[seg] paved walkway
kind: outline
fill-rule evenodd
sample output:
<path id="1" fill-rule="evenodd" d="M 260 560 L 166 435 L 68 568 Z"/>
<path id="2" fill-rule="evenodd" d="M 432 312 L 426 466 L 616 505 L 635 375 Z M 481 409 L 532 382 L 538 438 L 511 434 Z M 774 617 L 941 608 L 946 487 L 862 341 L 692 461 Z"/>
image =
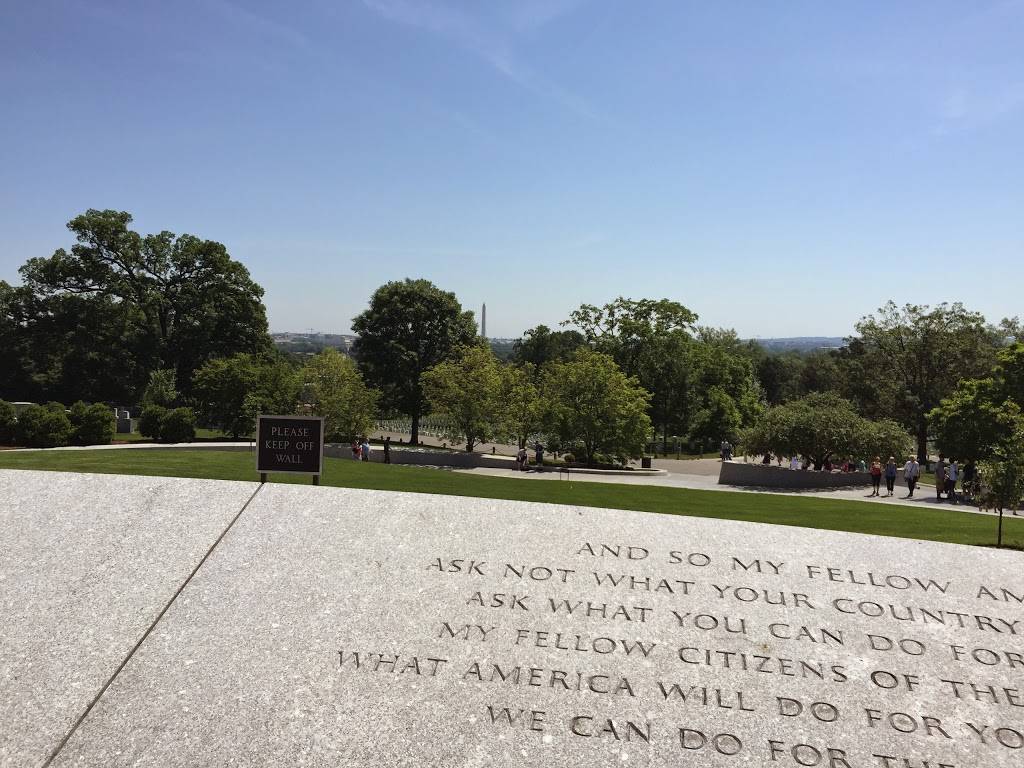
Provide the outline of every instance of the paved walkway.
<path id="1" fill-rule="evenodd" d="M 912 507 L 990 515 L 996 513 L 984 512 L 969 504 L 953 504 L 944 499 L 940 501 L 935 498 L 934 491 L 930 486 L 920 487 L 913 497 L 908 499 L 905 488 L 898 488 L 894 496 L 871 497 L 869 488 L 807 489 L 787 489 L 718 485 L 717 472 L 713 475 L 708 474 L 705 467 L 698 467 L 698 473 L 686 473 L 679 469 L 660 476 L 599 475 L 581 474 L 568 477 L 574 482 L 595 482 L 621 484 L 652 485 L 701 490 L 796 496 L 847 500 L 902 507 Z M 462 473 L 513 478 L 526 480 L 567 481 L 567 475 L 556 472 L 530 472 L 485 468 L 454 470 Z M 684 463 L 711 462 L 720 465 L 719 459 L 691 460 Z"/>

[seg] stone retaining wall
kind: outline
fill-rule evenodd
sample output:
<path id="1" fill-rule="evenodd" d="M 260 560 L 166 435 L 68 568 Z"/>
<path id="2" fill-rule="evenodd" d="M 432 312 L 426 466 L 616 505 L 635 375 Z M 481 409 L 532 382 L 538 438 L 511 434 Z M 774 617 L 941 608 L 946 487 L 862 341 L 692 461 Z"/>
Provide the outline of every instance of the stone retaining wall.
<path id="1" fill-rule="evenodd" d="M 796 470 L 775 466 L 735 462 L 722 462 L 718 484 L 778 488 L 829 488 L 871 485 L 871 477 L 869 472 L 828 472 L 808 470 Z M 902 485 L 902 477 L 897 479 Z"/>
<path id="2" fill-rule="evenodd" d="M 392 442 L 391 455 L 391 462 L 395 464 L 429 466 L 440 466 L 464 468 L 486 467 L 506 469 L 512 469 L 515 461 L 510 457 L 454 451 L 411 450 L 397 447 Z M 339 458 L 351 458 L 351 449 L 349 445 L 341 444 L 327 444 L 325 448 L 325 456 Z M 378 445 L 373 445 L 369 457 L 370 461 L 380 463 L 384 461 L 383 449 Z"/>

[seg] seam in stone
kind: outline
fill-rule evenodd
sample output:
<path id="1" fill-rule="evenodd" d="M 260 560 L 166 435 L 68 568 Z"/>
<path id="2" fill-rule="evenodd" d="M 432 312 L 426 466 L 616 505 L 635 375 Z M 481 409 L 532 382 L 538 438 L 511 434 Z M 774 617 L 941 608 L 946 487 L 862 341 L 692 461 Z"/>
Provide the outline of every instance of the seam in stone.
<path id="1" fill-rule="evenodd" d="M 57 746 L 42 765 L 41 768 L 48 768 L 53 762 L 111 685 L 146 640 L 169 609 L 241 516 L 246 509 L 263 487 L 261 483 L 217 538 L 159 613 L 114 672 L 102 687 Z"/>

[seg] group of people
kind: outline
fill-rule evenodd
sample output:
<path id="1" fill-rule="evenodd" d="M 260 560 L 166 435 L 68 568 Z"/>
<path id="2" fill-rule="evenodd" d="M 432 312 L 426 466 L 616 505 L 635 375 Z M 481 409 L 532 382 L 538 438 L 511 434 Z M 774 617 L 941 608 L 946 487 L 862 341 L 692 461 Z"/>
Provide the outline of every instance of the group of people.
<path id="1" fill-rule="evenodd" d="M 371 448 L 368 437 L 364 436 L 363 437 L 354 439 L 351 444 L 351 452 L 353 460 L 370 461 L 370 456 Z M 383 460 L 385 464 L 391 464 L 390 449 L 390 436 L 386 436 L 383 441 Z"/>
<path id="2" fill-rule="evenodd" d="M 528 471 L 529 465 L 529 456 L 526 446 L 522 445 L 516 455 L 515 460 L 516 470 L 521 471 Z M 534 447 L 536 464 L 539 468 L 543 466 L 544 446 L 538 441 Z"/>
<path id="3" fill-rule="evenodd" d="M 882 478 L 885 478 L 888 498 L 893 496 L 895 484 L 899 471 L 895 457 L 891 456 L 883 467 L 880 456 L 875 456 L 868 469 L 871 476 L 873 490 L 871 496 L 880 496 L 880 487 Z M 905 482 L 908 488 L 908 498 L 912 497 L 917 483 L 920 477 L 921 469 L 916 457 L 910 456 L 902 469 Z"/>
<path id="4" fill-rule="evenodd" d="M 957 481 L 961 483 L 961 490 L 964 500 L 971 501 L 978 491 L 979 485 L 979 475 L 974 460 L 968 459 L 961 468 L 955 457 L 949 457 L 948 464 L 944 456 L 940 453 L 934 468 L 936 499 L 941 501 L 943 492 L 951 503 L 958 503 L 956 491 Z"/>
<path id="5" fill-rule="evenodd" d="M 973 460 L 967 460 L 962 468 L 956 458 L 950 458 L 948 462 L 941 453 L 933 468 L 937 501 L 941 500 L 945 494 L 947 500 L 954 504 L 959 502 L 957 494 L 957 483 L 961 483 L 961 493 L 964 500 L 971 501 L 977 492 L 979 478 L 977 468 Z M 870 466 L 869 471 L 871 475 L 873 490 L 870 496 L 880 496 L 880 486 L 883 476 L 886 482 L 887 496 L 893 496 L 894 486 L 899 471 L 894 457 L 890 456 L 886 464 L 882 465 L 880 457 L 876 456 Z M 920 464 L 915 456 L 910 456 L 903 466 L 902 473 L 908 489 L 908 498 L 912 498 L 922 473 Z"/>
<path id="6" fill-rule="evenodd" d="M 915 456 L 910 456 L 901 468 L 893 455 L 884 464 L 880 456 L 875 456 L 869 465 L 862 460 L 856 461 L 853 457 L 834 463 L 831 457 L 826 457 L 821 467 L 824 472 L 869 472 L 872 484 L 872 497 L 881 496 L 881 481 L 885 480 L 887 497 L 893 496 L 896 480 L 901 474 L 908 489 L 908 498 L 912 498 L 922 475 L 922 467 Z M 974 460 L 968 460 L 962 465 L 954 458 L 946 459 L 941 453 L 933 468 L 937 500 L 945 498 L 952 503 L 959 503 L 961 498 L 972 502 L 979 490 L 979 475 Z M 808 457 L 792 456 L 789 460 L 789 468 L 795 470 L 809 470 L 813 464 Z M 731 459 L 731 446 L 723 442 L 722 456 L 725 461 Z M 764 454 L 761 464 L 772 464 L 772 454 Z M 781 467 L 784 458 L 779 454 L 776 458 Z M 960 497 L 956 492 L 960 483 Z"/>

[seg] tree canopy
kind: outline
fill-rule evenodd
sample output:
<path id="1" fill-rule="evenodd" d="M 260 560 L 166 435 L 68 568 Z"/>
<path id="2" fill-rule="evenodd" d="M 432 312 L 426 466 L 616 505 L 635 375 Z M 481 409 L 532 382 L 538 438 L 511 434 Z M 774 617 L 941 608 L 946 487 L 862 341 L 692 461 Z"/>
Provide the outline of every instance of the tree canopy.
<path id="1" fill-rule="evenodd" d="M 220 428 L 235 438 L 251 434 L 255 428 L 255 418 L 259 413 L 278 414 L 293 414 L 298 401 L 301 383 L 297 372 L 286 361 L 241 353 L 228 358 L 220 358 L 209 361 L 195 373 L 194 396 L 201 419 L 206 423 Z"/>
<path id="2" fill-rule="evenodd" d="M 949 396 L 942 399 L 938 407 L 932 410 L 927 417 L 939 449 L 947 454 L 965 458 L 986 459 L 997 453 L 1012 435 L 1024 429 L 1024 343 L 1017 342 L 997 353 L 995 366 L 986 378 L 961 380 Z"/>
<path id="3" fill-rule="evenodd" d="M 472 451 L 476 443 L 504 439 L 507 427 L 504 378 L 502 365 L 488 347 L 476 345 L 459 349 L 452 359 L 441 362 L 422 374 L 422 385 L 433 412 L 448 421 L 444 436 L 454 441 L 463 440 L 466 451 Z"/>
<path id="4" fill-rule="evenodd" d="M 329 440 L 337 439 L 349 441 L 368 434 L 375 418 L 379 394 L 367 386 L 352 360 L 335 349 L 327 348 L 308 361 L 301 371 L 301 379 L 304 384 L 304 400 L 310 404 L 314 414 L 323 416 L 325 420 L 324 432 Z"/>
<path id="5" fill-rule="evenodd" d="M 383 407 L 408 415 L 412 421 L 411 440 L 418 443 L 420 418 L 426 413 L 428 406 L 421 379 L 422 374 L 436 365 L 452 357 L 456 349 L 472 344 L 478 335 L 472 312 L 463 310 L 454 293 L 443 291 L 427 280 L 406 279 L 387 283 L 377 289 L 371 298 L 369 308 L 352 320 L 352 329 L 358 335 L 353 350 L 360 370 L 367 382 L 381 392 Z"/>
<path id="6" fill-rule="evenodd" d="M 582 333 L 573 329 L 554 331 L 544 325 L 539 325 L 524 332 L 523 336 L 514 342 L 512 360 L 518 364 L 531 364 L 539 368 L 550 361 L 570 359 L 576 349 L 588 343 Z"/>
<path id="7" fill-rule="evenodd" d="M 805 456 L 813 462 L 815 469 L 821 469 L 830 456 L 840 457 L 905 456 L 910 444 L 910 437 L 901 426 L 890 420 L 869 420 L 858 415 L 851 403 L 833 393 L 816 393 L 792 402 L 770 408 L 741 436 L 741 445 L 747 453 L 756 455 L 768 453 L 785 456 Z"/>
<path id="8" fill-rule="evenodd" d="M 875 402 L 861 403 L 867 413 L 889 413 L 915 434 L 919 459 L 927 457 L 928 428 L 927 415 L 963 379 L 983 377 L 993 365 L 996 353 L 1002 342 L 1001 334 L 986 323 L 982 314 L 966 310 L 961 303 L 941 304 L 933 308 L 909 304 L 901 308 L 891 301 L 874 315 L 865 317 L 855 326 L 859 337 L 850 341 L 850 346 L 862 364 L 859 375 L 850 375 L 847 380 L 872 387 L 864 394 Z"/>
<path id="9" fill-rule="evenodd" d="M 642 388 L 636 378 L 625 375 L 610 356 L 581 347 L 569 361 L 551 363 L 544 370 L 543 389 L 548 399 L 548 428 L 563 448 L 572 450 L 589 464 L 600 454 L 618 458 L 640 457 L 645 442 L 651 435 L 651 423 L 646 411 L 651 395 Z"/>
<path id="10" fill-rule="evenodd" d="M 15 308 L 0 306 L 5 315 L 17 315 L 21 360 L 37 390 L 71 399 L 124 400 L 140 396 L 152 370 L 170 368 L 176 371 L 177 385 L 185 396 L 191 393 L 192 372 L 208 360 L 241 352 L 268 352 L 270 345 L 261 288 L 251 279 L 245 267 L 230 258 L 223 244 L 186 234 L 179 236 L 167 231 L 143 236 L 129 228 L 132 218 L 129 212 L 90 210 L 67 223 L 77 242 L 68 250 L 61 248 L 48 258 L 31 258 L 20 270 L 24 286 L 13 291 L 8 287 L 0 290 L 0 305 L 15 303 Z"/>

